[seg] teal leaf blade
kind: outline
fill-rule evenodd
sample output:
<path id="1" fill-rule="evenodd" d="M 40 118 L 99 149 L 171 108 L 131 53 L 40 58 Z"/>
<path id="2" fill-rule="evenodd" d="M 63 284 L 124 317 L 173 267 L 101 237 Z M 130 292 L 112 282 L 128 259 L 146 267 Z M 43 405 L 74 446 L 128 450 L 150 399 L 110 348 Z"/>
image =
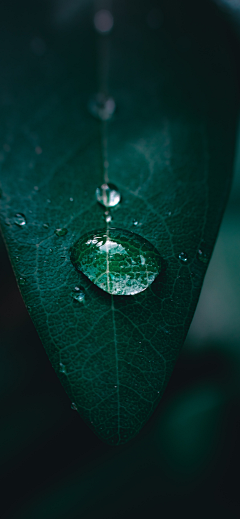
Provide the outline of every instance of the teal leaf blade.
<path id="1" fill-rule="evenodd" d="M 147 290 L 133 296 L 113 296 L 100 289 L 74 268 L 70 259 L 71 248 L 78 239 L 96 229 L 105 229 L 104 210 L 95 200 L 95 189 L 101 184 L 103 175 L 100 123 L 88 113 L 88 99 L 97 89 L 96 37 L 92 27 L 92 7 L 88 5 L 82 8 L 78 24 L 61 30 L 46 18 L 40 28 L 47 41 L 46 52 L 40 56 L 32 52 L 30 44 L 36 21 L 28 11 L 20 30 L 13 27 L 14 12 L 7 17 L 4 45 L 5 58 L 1 65 L 4 82 L 1 88 L 2 112 L 1 138 L 3 145 L 1 168 L 1 228 L 21 293 L 51 362 L 71 400 L 83 418 L 103 440 L 114 445 L 125 442 L 136 435 L 149 418 L 159 402 L 187 333 L 198 299 L 205 273 L 214 245 L 229 189 L 233 162 L 237 107 L 234 67 L 223 24 L 207 1 L 191 11 L 191 2 L 160 3 L 163 23 L 159 31 L 148 24 L 150 7 L 147 2 L 140 2 L 137 13 L 133 2 L 114 2 L 115 26 L 110 38 L 109 88 L 118 108 L 109 124 L 108 150 L 109 178 L 121 191 L 122 201 L 112 212 L 114 227 L 136 233 L 159 251 L 164 268 Z M 72 296 L 75 286 L 84 293 L 84 303 Z"/>

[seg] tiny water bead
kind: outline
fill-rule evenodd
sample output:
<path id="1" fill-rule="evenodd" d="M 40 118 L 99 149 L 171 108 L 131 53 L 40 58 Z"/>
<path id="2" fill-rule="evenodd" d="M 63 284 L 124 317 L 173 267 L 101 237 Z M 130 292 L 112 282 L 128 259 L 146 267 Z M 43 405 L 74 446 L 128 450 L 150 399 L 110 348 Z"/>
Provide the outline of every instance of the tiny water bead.
<path id="1" fill-rule="evenodd" d="M 85 234 L 76 242 L 71 251 L 71 260 L 75 268 L 87 276 L 89 280 L 103 290 L 111 294 L 120 295 L 133 295 L 141 292 L 148 288 L 161 271 L 162 264 L 160 255 L 158 251 L 149 241 L 134 233 L 121 229 L 111 228 L 108 230 L 101 230 Z"/>
<path id="2" fill-rule="evenodd" d="M 76 286 L 72 292 L 72 298 L 76 301 L 82 303 L 84 303 L 85 299 L 85 295 L 84 291 L 80 288 Z"/>
<path id="3" fill-rule="evenodd" d="M 59 365 L 59 369 L 60 373 L 66 374 L 67 373 L 66 368 L 64 364 L 60 362 Z"/>
<path id="4" fill-rule="evenodd" d="M 65 228 L 59 228 L 55 230 L 55 234 L 59 237 L 61 237 L 65 236 L 68 232 L 69 231 Z"/>
<path id="5" fill-rule="evenodd" d="M 102 93 L 98 93 L 93 96 L 90 99 L 88 104 L 88 108 L 91 115 L 103 121 L 107 121 L 111 119 L 115 111 L 116 107 L 115 100 L 111 97 L 107 97 Z"/>
<path id="6" fill-rule="evenodd" d="M 25 285 L 26 281 L 26 279 L 22 277 L 20 277 L 19 280 L 18 279 L 20 285 Z"/>
<path id="7" fill-rule="evenodd" d="M 110 183 L 105 183 L 96 189 L 96 198 L 98 202 L 102 205 L 107 208 L 112 207 L 114 207 L 119 204 L 119 203 L 121 199 L 121 195 L 117 188 L 114 184 Z"/>
<path id="8" fill-rule="evenodd" d="M 208 263 L 209 259 L 208 255 L 205 253 L 200 249 L 198 251 L 198 258 L 201 262 L 206 264 Z"/>
<path id="9" fill-rule="evenodd" d="M 44 223 L 43 226 L 46 230 L 47 229 L 49 228 L 49 224 L 48 223 Z"/>
<path id="10" fill-rule="evenodd" d="M 72 401 L 71 408 L 72 410 L 77 411 L 78 410 L 76 404 L 73 402 Z"/>
<path id="11" fill-rule="evenodd" d="M 186 263 L 188 259 L 187 254 L 185 252 L 181 252 L 178 257 L 181 262 Z"/>
<path id="12" fill-rule="evenodd" d="M 22 227 L 26 225 L 27 221 L 25 215 L 21 213 L 17 213 L 15 216 L 14 222 L 17 226 Z"/>

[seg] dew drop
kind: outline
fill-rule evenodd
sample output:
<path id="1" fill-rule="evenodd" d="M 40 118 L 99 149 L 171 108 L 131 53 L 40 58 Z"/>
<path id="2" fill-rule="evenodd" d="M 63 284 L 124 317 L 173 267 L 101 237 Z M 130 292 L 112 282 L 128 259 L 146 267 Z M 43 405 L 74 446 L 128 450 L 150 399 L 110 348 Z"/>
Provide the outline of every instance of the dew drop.
<path id="1" fill-rule="evenodd" d="M 72 410 L 77 411 L 78 410 L 76 404 L 73 402 L 72 401 L 71 408 Z"/>
<path id="2" fill-rule="evenodd" d="M 113 184 L 109 183 L 107 184 L 105 183 L 96 189 L 96 198 L 98 202 L 107 208 L 110 207 L 115 207 L 119 203 L 121 199 L 121 195 L 117 187 Z"/>
<path id="3" fill-rule="evenodd" d="M 65 228 L 59 228 L 55 230 L 55 234 L 59 237 L 61 237 L 65 236 L 68 232 L 69 231 Z"/>
<path id="4" fill-rule="evenodd" d="M 112 216 L 111 215 L 107 215 L 105 218 L 106 223 L 110 223 L 112 220 Z"/>
<path id="5" fill-rule="evenodd" d="M 111 119 L 115 111 L 116 107 L 115 100 L 111 97 L 107 97 L 102 93 L 98 93 L 91 97 L 88 104 L 88 108 L 91 115 L 103 121 L 106 121 Z"/>
<path id="6" fill-rule="evenodd" d="M 112 228 L 106 231 L 101 230 L 90 233 L 84 235 L 76 242 L 71 251 L 71 260 L 76 269 L 80 271 L 88 277 L 93 283 L 106 292 L 117 295 L 133 295 L 143 291 L 151 284 L 161 271 L 161 258 L 159 253 L 155 247 L 147 240 L 136 234 L 125 230 Z"/>
<path id="7" fill-rule="evenodd" d="M 15 216 L 14 222 L 17 226 L 22 227 L 26 225 L 27 221 L 26 222 L 26 217 L 21 213 L 17 213 Z"/>
<path id="8" fill-rule="evenodd" d="M 24 285 L 26 283 L 26 279 L 22 277 L 19 278 L 19 283 L 20 285 Z"/>
<path id="9" fill-rule="evenodd" d="M 60 373 L 66 374 L 67 373 L 66 368 L 64 364 L 60 362 L 59 365 L 59 369 Z"/>
<path id="10" fill-rule="evenodd" d="M 138 221 L 137 220 L 133 220 L 133 225 L 136 226 L 138 225 Z"/>
<path id="11" fill-rule="evenodd" d="M 209 258 L 207 254 L 205 253 L 200 249 L 198 251 L 198 258 L 202 263 L 207 264 L 209 260 Z"/>
<path id="12" fill-rule="evenodd" d="M 183 261 L 181 262 L 186 263 L 188 259 L 187 254 L 185 252 L 181 252 L 178 257 L 180 261 Z"/>
<path id="13" fill-rule="evenodd" d="M 53 253 L 53 249 L 51 247 L 49 250 L 50 253 Z"/>
<path id="14" fill-rule="evenodd" d="M 46 229 L 50 228 L 49 227 L 49 224 L 45 223 L 44 225 L 43 223 L 43 227 Z"/>
<path id="15" fill-rule="evenodd" d="M 95 15 L 94 16 L 94 26 L 96 30 L 99 34 L 105 35 L 109 33 L 112 29 L 113 28 L 114 20 L 112 15 L 111 12 L 105 9 L 100 9 L 102 10 L 97 11 Z"/>
<path id="16" fill-rule="evenodd" d="M 71 196 L 69 199 L 72 203 L 74 200 Z"/>
<path id="17" fill-rule="evenodd" d="M 82 289 L 76 286 L 72 292 L 72 298 L 77 301 L 81 303 L 83 303 L 85 300 L 85 294 Z"/>

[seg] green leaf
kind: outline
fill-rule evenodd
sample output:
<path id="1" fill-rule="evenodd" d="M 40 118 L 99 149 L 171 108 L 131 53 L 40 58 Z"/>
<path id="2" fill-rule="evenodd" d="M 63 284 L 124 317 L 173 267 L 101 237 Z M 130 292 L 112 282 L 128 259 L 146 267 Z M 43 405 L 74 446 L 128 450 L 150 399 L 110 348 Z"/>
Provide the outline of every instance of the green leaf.
<path id="1" fill-rule="evenodd" d="M 88 113 L 88 99 L 98 88 L 96 50 L 105 37 L 95 35 L 92 25 L 92 5 L 81 6 L 78 23 L 59 27 L 59 13 L 52 19 L 21 2 L 22 24 L 13 27 L 18 17 L 18 2 L 0 17 L 4 42 L 1 69 L 2 84 L 1 137 L 3 143 L 1 183 L 2 187 L 1 221 L 2 231 L 22 295 L 52 364 L 69 396 L 81 415 L 102 439 L 112 444 L 124 443 L 137 434 L 159 403 L 191 321 L 217 234 L 229 188 L 233 162 L 236 119 L 236 83 L 228 33 L 216 10 L 207 2 L 160 2 L 161 12 L 152 12 L 148 2 L 142 1 L 138 4 L 116 0 L 113 4 L 115 25 L 110 37 L 109 89 L 116 102 L 117 110 L 109 124 L 108 139 L 109 178 L 121 191 L 122 201 L 112 212 L 114 227 L 136 233 L 159 251 L 163 264 L 163 270 L 147 290 L 132 296 L 111 296 L 96 286 L 84 274 L 75 271 L 70 259 L 70 250 L 79 238 L 97 229 L 104 230 L 103 208 L 95 200 L 95 189 L 103 182 L 104 156 L 101 145 L 101 123 Z M 36 53 L 36 39 L 31 41 L 34 33 L 44 35 L 47 50 Z M 72 296 L 73 289 L 80 286 L 85 295 L 83 305 Z M 150 20 L 162 20 L 156 25 Z"/>

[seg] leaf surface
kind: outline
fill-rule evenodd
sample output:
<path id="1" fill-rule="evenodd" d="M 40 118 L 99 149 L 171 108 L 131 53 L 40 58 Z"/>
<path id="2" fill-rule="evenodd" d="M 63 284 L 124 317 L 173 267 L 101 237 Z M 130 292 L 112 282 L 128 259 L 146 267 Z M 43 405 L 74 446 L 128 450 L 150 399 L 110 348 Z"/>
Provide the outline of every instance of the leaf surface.
<path id="1" fill-rule="evenodd" d="M 68 394 L 81 415 L 102 439 L 112 444 L 124 443 L 137 434 L 157 406 L 173 368 L 191 321 L 217 234 L 230 184 L 234 151 L 236 116 L 236 82 L 224 24 L 207 1 L 193 7 L 191 2 L 160 2 L 157 7 L 140 1 L 137 12 L 133 1 L 116 1 L 113 6 L 115 25 L 109 40 L 109 90 L 117 105 L 116 113 L 108 125 L 108 150 L 109 178 L 121 191 L 122 201 L 112 212 L 114 227 L 134 232 L 152 244 L 161 254 L 163 270 L 148 289 L 133 296 L 110 296 L 74 269 L 70 259 L 71 246 L 83 235 L 105 227 L 102 207 L 95 201 L 95 189 L 103 182 L 103 155 L 101 143 L 101 124 L 88 113 L 88 99 L 98 88 L 97 68 L 98 62 L 97 51 L 101 37 L 96 35 L 92 26 L 92 5 L 83 4 L 77 21 L 65 26 L 58 12 L 38 11 L 38 2 L 30 9 L 27 2 L 21 4 L 22 23 L 17 26 L 19 4 L 2 15 L 4 45 L 1 66 L 1 139 L 4 147 L 1 156 L 1 224 L 3 234 L 22 295 L 51 362 Z M 85 304 L 78 303 L 71 295 L 75 286 L 80 286 L 85 292 Z M 16 214 L 25 216 L 26 224 L 21 226 Z M 33 35 L 34 31 L 44 39 L 46 48 L 38 44 L 44 40 Z"/>

